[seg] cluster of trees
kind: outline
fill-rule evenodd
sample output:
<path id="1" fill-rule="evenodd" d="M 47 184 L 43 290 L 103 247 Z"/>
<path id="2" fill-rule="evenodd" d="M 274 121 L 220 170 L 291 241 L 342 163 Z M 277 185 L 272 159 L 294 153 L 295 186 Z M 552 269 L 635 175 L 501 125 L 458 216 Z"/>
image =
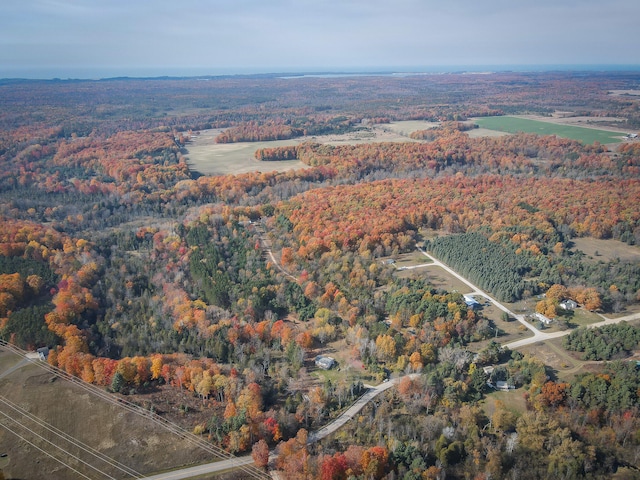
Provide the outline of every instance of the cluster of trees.
<path id="1" fill-rule="evenodd" d="M 554 284 L 546 292 L 543 299 L 536 303 L 536 311 L 550 318 L 555 318 L 558 314 L 561 302 L 567 300 L 572 300 L 581 305 L 588 310 L 593 311 L 599 310 L 602 306 L 602 301 L 599 292 L 593 287 L 576 286 L 566 287 L 564 285 Z"/>
<path id="2" fill-rule="evenodd" d="M 514 229 L 534 229 L 538 238 L 521 239 L 527 249 L 534 254 L 546 253 L 541 248 L 553 248 L 540 243 L 544 240 L 561 240 L 554 225 L 565 226 L 566 230 L 580 236 L 588 234 L 597 238 L 612 237 L 614 226 L 621 222 L 638 223 L 638 213 L 628 208 L 640 188 L 636 180 L 626 181 L 619 189 L 606 192 L 594 189 L 593 182 L 558 179 L 525 179 L 506 176 L 454 177 L 433 179 L 411 180 L 392 180 L 313 190 L 295 197 L 279 206 L 279 212 L 288 218 L 307 257 L 330 248 L 331 243 L 354 250 L 375 249 L 378 245 L 390 250 L 392 245 L 403 251 L 412 246 L 416 230 L 421 227 L 444 230 L 450 233 L 462 233 L 471 229 L 488 226 L 494 230 L 517 233 Z M 605 181 L 598 185 L 605 189 L 614 188 L 614 182 Z M 537 207 L 533 213 L 521 207 L 522 202 Z M 584 204 L 591 204 L 594 208 L 584 209 Z"/>
<path id="3" fill-rule="evenodd" d="M 357 120 L 346 116 L 338 116 L 332 117 L 318 115 L 314 118 L 302 117 L 293 119 L 279 120 L 272 120 L 264 122 L 252 121 L 243 123 L 224 130 L 215 139 L 215 143 L 257 142 L 261 141 L 284 140 L 310 135 L 337 134 L 344 133 L 353 129 Z"/>
<path id="4" fill-rule="evenodd" d="M 322 449 L 304 451 L 304 457 L 284 456 L 279 467 L 285 471 L 310 472 L 313 478 L 346 478 L 354 473 L 353 464 L 347 460 L 373 445 L 388 452 L 384 471 L 367 478 L 465 478 L 471 476 L 476 478 L 517 476 L 521 478 L 537 478 L 563 476 L 567 478 L 606 478 L 623 465 L 634 465 L 634 433 L 638 429 L 637 402 L 638 375 L 634 365 L 618 363 L 610 364 L 602 374 L 585 374 L 568 383 L 551 380 L 540 361 L 515 353 L 500 376 L 528 389 L 529 410 L 519 412 L 499 401 L 489 411 L 469 401 L 469 393 L 474 391 L 475 364 L 459 362 L 460 370 L 449 359 L 427 370 L 425 375 L 417 380 L 404 379 L 397 389 L 363 410 L 357 419 L 333 437 L 322 442 Z M 360 422 L 368 423 L 369 429 L 358 428 Z M 404 409 L 395 408 L 399 400 Z M 485 378 L 478 376 L 478 386 Z M 467 377 L 467 381 L 454 380 Z"/>
<path id="5" fill-rule="evenodd" d="M 528 258 L 523 255 L 517 255 L 515 246 L 492 242 L 485 236 L 477 232 L 435 238 L 425 243 L 425 248 L 454 269 L 482 288 L 492 292 L 502 301 L 512 302 L 520 299 L 525 289 L 533 290 L 532 286 L 525 283 L 522 278 L 531 270 Z"/>
<path id="6" fill-rule="evenodd" d="M 635 349 L 640 342 L 640 328 L 634 326 L 626 323 L 621 323 L 594 328 L 589 328 L 583 327 L 575 330 L 563 339 L 563 345 L 566 349 L 574 351 L 583 352 L 583 356 L 585 360 L 609 360 L 627 355 Z"/>
<path id="7" fill-rule="evenodd" d="M 591 175 L 604 175 L 628 176 L 629 168 L 633 168 L 633 161 L 629 162 L 625 157 L 608 155 L 603 147 L 598 145 L 583 145 L 576 141 L 549 136 L 542 137 L 530 134 L 520 134 L 497 138 L 491 137 L 472 138 L 446 123 L 443 127 L 427 130 L 429 142 L 381 143 L 368 143 L 353 145 L 331 145 L 308 142 L 298 145 L 261 148 L 256 151 L 255 158 L 259 160 L 282 160 L 295 158 L 310 166 L 331 165 L 344 177 L 362 179 L 381 178 L 381 173 L 385 171 L 385 178 L 391 176 L 432 176 L 442 172 L 453 174 L 459 171 L 470 174 L 488 173 L 540 175 L 552 177 L 584 178 Z"/>

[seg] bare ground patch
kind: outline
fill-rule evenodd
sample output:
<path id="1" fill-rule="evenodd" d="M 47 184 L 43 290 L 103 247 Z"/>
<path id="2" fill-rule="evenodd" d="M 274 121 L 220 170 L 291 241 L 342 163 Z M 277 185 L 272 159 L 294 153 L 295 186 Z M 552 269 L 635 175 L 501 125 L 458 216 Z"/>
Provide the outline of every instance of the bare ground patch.
<path id="1" fill-rule="evenodd" d="M 464 294 L 472 291 L 469 286 L 462 282 L 456 277 L 450 274 L 439 266 L 435 265 L 431 265 L 423 268 L 399 271 L 394 274 L 401 278 L 420 278 L 424 279 L 436 288 L 451 292 L 456 291 Z"/>
<path id="2" fill-rule="evenodd" d="M 503 136 L 512 135 L 510 133 L 487 129 L 485 128 L 477 128 L 475 129 L 469 130 L 465 132 L 470 138 L 494 137 L 499 137 Z"/>
<path id="3" fill-rule="evenodd" d="M 383 257 L 379 260 L 384 264 L 391 263 L 398 269 L 404 269 L 408 267 L 414 267 L 431 264 L 433 263 L 432 260 L 422 254 L 418 251 L 414 250 L 414 251 L 407 253 L 400 254 L 393 258 L 389 257 Z"/>

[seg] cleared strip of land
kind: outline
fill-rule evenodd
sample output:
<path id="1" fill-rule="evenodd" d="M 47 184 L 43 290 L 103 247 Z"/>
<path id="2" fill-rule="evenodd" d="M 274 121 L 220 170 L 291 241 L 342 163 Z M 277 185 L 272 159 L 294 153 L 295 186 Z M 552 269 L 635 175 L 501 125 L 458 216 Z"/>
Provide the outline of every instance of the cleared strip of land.
<path id="1" fill-rule="evenodd" d="M 620 132 L 601 130 L 590 128 L 562 125 L 557 123 L 545 122 L 510 116 L 500 116 L 496 117 L 485 117 L 473 119 L 482 128 L 511 133 L 517 133 L 522 132 L 543 135 L 556 135 L 563 138 L 567 138 L 579 141 L 583 143 L 590 144 L 597 142 L 603 144 L 614 143 L 618 143 L 622 141 L 624 134 Z"/>

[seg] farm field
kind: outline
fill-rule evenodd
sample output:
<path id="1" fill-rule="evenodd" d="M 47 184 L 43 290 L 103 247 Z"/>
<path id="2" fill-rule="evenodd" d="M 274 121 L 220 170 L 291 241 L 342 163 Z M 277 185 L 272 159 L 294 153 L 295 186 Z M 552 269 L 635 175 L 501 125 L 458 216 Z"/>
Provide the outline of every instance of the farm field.
<path id="1" fill-rule="evenodd" d="M 510 135 L 510 133 L 497 130 L 493 130 L 488 128 L 474 128 L 476 129 L 469 130 L 465 132 L 470 138 L 493 137 L 499 137 L 503 136 Z"/>
<path id="2" fill-rule="evenodd" d="M 560 137 L 572 139 L 588 144 L 592 144 L 598 142 L 602 144 L 613 143 L 619 143 L 622 139 L 623 134 L 618 132 L 571 126 L 510 116 L 501 116 L 497 117 L 486 117 L 473 119 L 482 128 L 512 133 L 522 132 L 543 135 L 556 135 Z"/>

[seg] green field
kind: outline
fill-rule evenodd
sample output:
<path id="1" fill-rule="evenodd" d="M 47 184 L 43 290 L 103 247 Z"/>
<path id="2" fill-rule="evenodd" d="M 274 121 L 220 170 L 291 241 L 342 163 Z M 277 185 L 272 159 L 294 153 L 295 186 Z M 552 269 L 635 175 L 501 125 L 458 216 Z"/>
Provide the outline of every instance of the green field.
<path id="1" fill-rule="evenodd" d="M 613 143 L 620 143 L 623 133 L 557 124 L 548 122 L 544 122 L 509 116 L 499 116 L 495 117 L 484 117 L 473 120 L 482 128 L 512 133 L 517 133 L 522 132 L 543 135 L 556 135 L 560 137 L 572 139 L 588 144 L 594 144 L 596 141 L 602 144 Z"/>

